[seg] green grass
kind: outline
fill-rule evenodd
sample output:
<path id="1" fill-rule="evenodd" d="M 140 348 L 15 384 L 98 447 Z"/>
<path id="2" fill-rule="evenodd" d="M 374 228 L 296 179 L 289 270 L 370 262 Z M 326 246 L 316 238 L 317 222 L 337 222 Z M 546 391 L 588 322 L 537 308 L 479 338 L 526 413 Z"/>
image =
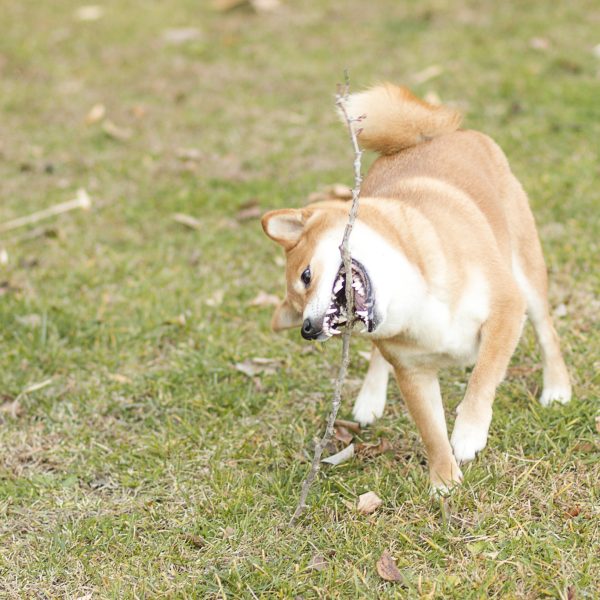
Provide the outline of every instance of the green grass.
<path id="1" fill-rule="evenodd" d="M 95 22 L 79 22 L 73 14 L 80 4 L 67 0 L 30 3 L 0 1 L 3 29 L 0 39 L 0 223 L 73 197 L 78 187 L 87 189 L 95 204 L 91 211 L 71 213 L 45 223 L 45 234 L 23 240 L 24 229 L 0 239 L 10 258 L 0 268 L 0 517 L 0 595 L 9 598 L 262 598 L 535 598 L 598 597 L 600 439 L 595 424 L 599 391 L 599 216 L 600 62 L 591 49 L 600 42 L 598 2 L 477 2 L 472 1 L 286 2 L 278 12 L 258 15 L 243 9 L 219 15 L 205 2 L 103 2 L 104 16 Z M 394 452 L 324 470 L 310 497 L 311 509 L 297 527 L 288 528 L 315 435 L 323 428 L 341 347 L 331 342 L 320 352 L 293 332 L 277 336 L 268 331 L 271 308 L 248 306 L 259 290 L 280 294 L 284 285 L 279 251 L 262 233 L 258 221 L 236 222 L 237 207 L 254 198 L 262 209 L 301 205 L 308 194 L 326 183 L 351 182 L 351 152 L 345 134 L 333 116 L 333 91 L 348 66 L 355 89 L 384 78 L 409 84 L 419 93 L 435 92 L 467 111 L 466 124 L 489 133 L 501 144 L 532 199 L 551 275 L 551 302 L 568 306 L 557 325 L 575 385 L 575 400 L 568 406 L 543 409 L 537 403 L 541 380 L 533 334 L 528 327 L 512 364 L 528 372 L 513 375 L 499 388 L 488 448 L 466 471 L 465 485 L 453 495 L 449 518 L 429 499 L 423 450 L 394 384 L 385 418 L 361 436 L 364 441 L 391 440 Z M 234 369 L 235 363 L 257 356 L 283 359 L 280 371 L 254 382 Z M 106 105 L 107 118 L 132 134 L 123 142 L 107 136 L 100 123 L 85 125 L 85 115 L 97 102 Z M 387 548 L 406 577 L 403 585 L 382 582 L 374 564 Z M 456 370 L 444 374 L 442 383 L 450 421 L 467 374 Z M 347 416 L 367 365 L 355 350 L 342 413 Z M 373 517 L 358 516 L 352 508 L 359 493 L 373 489 L 385 503 Z M 196 27 L 201 35 L 179 46 L 163 41 L 165 28 Z M 203 222 L 200 232 L 187 229 L 171 220 L 174 212 L 191 214 Z M 415 85 L 415 75 L 433 64 L 443 69 L 438 77 Z M 308 569 L 312 556 L 327 558 L 324 571 Z M 181 149 L 197 148 L 197 160 L 180 159 Z M 534 37 L 547 39 L 547 49 L 532 48 Z M 206 303 L 222 291 L 222 302 Z M 354 350 L 368 347 L 354 339 Z"/>

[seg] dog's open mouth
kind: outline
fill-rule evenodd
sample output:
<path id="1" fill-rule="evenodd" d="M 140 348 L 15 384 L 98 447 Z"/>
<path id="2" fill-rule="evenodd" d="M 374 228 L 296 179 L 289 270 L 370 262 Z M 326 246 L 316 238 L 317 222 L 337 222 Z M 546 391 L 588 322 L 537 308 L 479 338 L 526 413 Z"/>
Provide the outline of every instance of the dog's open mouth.
<path id="1" fill-rule="evenodd" d="M 370 279 L 362 264 L 352 258 L 352 277 L 354 293 L 354 306 L 351 324 L 362 323 L 364 331 L 372 332 L 374 328 L 373 310 L 374 304 L 373 292 Z M 330 303 L 323 322 L 323 333 L 329 336 L 340 334 L 348 319 L 346 296 L 346 273 L 342 264 L 334 281 Z"/>

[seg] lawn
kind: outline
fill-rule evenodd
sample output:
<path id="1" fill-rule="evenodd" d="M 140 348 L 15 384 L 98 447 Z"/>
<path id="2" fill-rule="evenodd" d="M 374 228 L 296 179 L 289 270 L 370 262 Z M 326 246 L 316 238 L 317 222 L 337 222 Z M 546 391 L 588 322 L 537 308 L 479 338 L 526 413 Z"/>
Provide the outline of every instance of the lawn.
<path id="1" fill-rule="evenodd" d="M 0 596 L 8 598 L 595 598 L 600 592 L 600 439 L 598 413 L 600 354 L 600 167 L 600 7 L 596 0 L 508 2 L 417 0 L 285 1 L 278 10 L 257 13 L 246 7 L 220 13 L 208 1 L 102 2 L 95 11 L 70 0 L 0 2 L 3 29 L 0 38 L 0 224 L 71 199 L 80 187 L 88 192 L 93 206 L 0 234 L 8 262 L 0 265 Z M 390 442 L 392 450 L 324 469 L 309 498 L 311 507 L 297 526 L 288 526 L 312 452 L 312 439 L 322 432 L 342 347 L 333 341 L 319 347 L 302 340 L 297 330 L 275 336 L 268 327 L 273 306 L 251 304 L 260 292 L 282 296 L 282 253 L 262 232 L 256 212 L 303 204 L 309 194 L 330 184 L 352 182 L 352 153 L 345 133 L 333 114 L 333 93 L 348 67 L 354 89 L 385 79 L 410 85 L 419 95 L 435 94 L 465 111 L 465 125 L 487 132 L 499 142 L 531 197 L 551 276 L 550 296 L 575 391 L 571 404 L 543 409 L 537 401 L 541 385 L 540 358 L 529 325 L 498 394 L 488 446 L 466 472 L 446 511 L 429 497 L 423 449 L 394 383 L 385 417 L 357 437 L 364 443 Z M 341 413 L 347 419 L 366 367 L 364 342 L 353 339 L 351 369 Z M 457 369 L 443 374 L 442 387 L 450 423 L 468 374 Z M 404 576 L 401 583 L 383 582 L 374 565 L 387 549 Z M 355 512 L 357 496 L 371 489 L 383 499 L 383 506 L 370 517 Z M 249 378 L 235 366 L 257 357 L 272 359 L 266 371 Z M 189 228 L 172 218 L 178 212 L 196 219 Z"/>

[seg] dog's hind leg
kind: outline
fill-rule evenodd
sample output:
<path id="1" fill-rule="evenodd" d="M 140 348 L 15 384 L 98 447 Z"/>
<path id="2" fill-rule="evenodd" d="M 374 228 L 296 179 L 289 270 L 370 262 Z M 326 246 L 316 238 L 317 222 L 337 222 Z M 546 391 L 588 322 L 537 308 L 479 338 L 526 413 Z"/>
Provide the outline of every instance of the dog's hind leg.
<path id="1" fill-rule="evenodd" d="M 355 402 L 353 410 L 353 418 L 362 425 L 370 424 L 382 416 L 386 403 L 388 379 L 391 367 L 376 346 L 373 346 L 370 364 L 365 378 L 359 394 Z"/>
<path id="2" fill-rule="evenodd" d="M 518 283 L 525 296 L 527 303 L 527 314 L 533 325 L 541 350 L 543 365 L 543 389 L 540 399 L 542 405 L 547 406 L 554 401 L 566 404 L 571 398 L 571 387 L 569 375 L 561 353 L 558 337 L 552 323 L 547 297 L 547 278 L 546 269 L 539 242 L 531 245 L 527 250 L 527 254 L 520 259 L 513 259 L 513 272 Z"/>

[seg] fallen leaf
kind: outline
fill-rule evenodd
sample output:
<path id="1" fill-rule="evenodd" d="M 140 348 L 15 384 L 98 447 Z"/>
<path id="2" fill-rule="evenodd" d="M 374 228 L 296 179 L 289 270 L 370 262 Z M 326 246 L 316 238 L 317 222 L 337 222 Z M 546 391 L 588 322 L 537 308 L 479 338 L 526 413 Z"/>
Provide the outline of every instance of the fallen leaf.
<path id="1" fill-rule="evenodd" d="M 125 141 L 131 138 L 132 134 L 131 130 L 118 126 L 110 120 L 105 120 L 102 125 L 102 129 L 106 135 L 116 140 L 121 141 Z"/>
<path id="2" fill-rule="evenodd" d="M 201 536 L 194 534 L 186 533 L 181 534 L 185 540 L 193 546 L 197 548 L 203 548 L 206 544 L 206 540 Z"/>
<path id="3" fill-rule="evenodd" d="M 104 14 L 104 10 L 101 6 L 95 5 L 84 5 L 75 10 L 75 18 L 80 21 L 88 22 L 97 20 L 101 18 Z"/>
<path id="4" fill-rule="evenodd" d="M 205 304 L 208 306 L 213 307 L 219 306 L 222 302 L 224 297 L 224 290 L 216 290 L 213 295 L 205 300 Z"/>
<path id="5" fill-rule="evenodd" d="M 106 107 L 102 104 L 96 104 L 91 107 L 85 118 L 85 124 L 90 125 L 96 123 L 100 121 L 105 117 L 106 113 Z"/>
<path id="6" fill-rule="evenodd" d="M 442 67 L 438 65 L 432 65 L 428 67 L 417 73 L 412 76 L 413 81 L 418 84 L 426 83 L 425 82 L 440 75 L 443 71 Z"/>
<path id="7" fill-rule="evenodd" d="M 529 40 L 529 46 L 534 49 L 541 50 L 548 50 L 550 46 L 550 42 L 546 38 L 538 37 L 534 37 Z"/>
<path id="8" fill-rule="evenodd" d="M 167 29 L 163 32 L 162 37 L 163 41 L 169 44 L 176 45 L 180 45 L 200 39 L 202 36 L 199 29 L 192 27 L 187 27 L 185 28 L 173 28 Z"/>
<path id="9" fill-rule="evenodd" d="M 395 582 L 402 581 L 402 576 L 393 559 L 389 551 L 385 550 L 379 560 L 377 561 L 376 566 L 377 571 L 380 577 L 386 581 Z"/>
<path id="10" fill-rule="evenodd" d="M 250 4 L 250 0 L 214 0 L 213 5 L 214 9 L 220 12 L 226 12 L 242 6 Z"/>
<path id="11" fill-rule="evenodd" d="M 127 384 L 132 383 L 132 380 L 128 377 L 124 375 L 117 373 L 109 373 L 108 376 L 109 379 L 118 383 L 123 384 Z"/>
<path id="12" fill-rule="evenodd" d="M 597 451 L 598 447 L 594 443 L 586 441 L 587 442 L 579 442 L 573 446 L 573 450 L 577 452 L 587 453 L 591 453 Z"/>
<path id="13" fill-rule="evenodd" d="M 272 359 L 259 357 L 255 357 L 235 364 L 235 368 L 239 371 L 252 378 L 260 374 L 274 374 L 281 366 L 281 361 L 277 359 Z"/>
<path id="14" fill-rule="evenodd" d="M 191 229 L 197 230 L 201 230 L 203 226 L 202 222 L 198 219 L 189 215 L 182 213 L 176 213 L 172 215 L 172 219 L 176 222 L 187 227 Z"/>
<path id="15" fill-rule="evenodd" d="M 259 291 L 255 298 L 250 302 L 250 306 L 278 306 L 281 301 L 276 295 L 269 294 L 263 291 Z"/>
<path id="16" fill-rule="evenodd" d="M 557 318 L 561 318 L 567 315 L 568 313 L 566 305 L 562 303 L 555 308 L 553 312 L 553 316 Z"/>
<path id="17" fill-rule="evenodd" d="M 370 491 L 359 496 L 357 507 L 358 512 L 362 514 L 371 514 L 377 510 L 381 506 L 383 502 L 374 492 Z"/>
<path id="18" fill-rule="evenodd" d="M 327 561 L 323 555 L 318 554 L 313 556 L 307 566 L 307 570 L 311 570 L 322 571 L 327 568 Z"/>
<path id="19" fill-rule="evenodd" d="M 196 148 L 179 148 L 175 150 L 176 156 L 181 159 L 184 160 L 199 161 L 202 157 L 202 153 Z"/>
<path id="20" fill-rule="evenodd" d="M 140 119 L 144 117 L 146 113 L 146 109 L 143 105 L 139 104 L 138 104 L 131 106 L 131 113 L 136 119 Z"/>
<path id="21" fill-rule="evenodd" d="M 370 443 L 363 443 L 357 444 L 357 454 L 362 457 L 367 458 L 373 458 L 380 455 L 392 450 L 393 448 L 392 444 L 386 439 L 382 438 L 376 444 Z"/>
<path id="22" fill-rule="evenodd" d="M 247 201 L 243 203 L 238 207 L 239 209 L 235 217 L 237 221 L 245 221 L 258 218 L 261 216 L 262 212 L 257 199 L 252 198 Z"/>
<path id="23" fill-rule="evenodd" d="M 336 425 L 334 428 L 334 435 L 335 439 L 340 441 L 347 445 L 352 442 L 353 436 L 348 429 L 340 425 Z"/>
<path id="24" fill-rule="evenodd" d="M 579 505 L 575 505 L 564 511 L 566 516 L 570 518 L 574 518 L 578 516 L 581 512 L 581 509 Z"/>
<path id="25" fill-rule="evenodd" d="M 5 396 L 5 400 L 0 406 L 0 412 L 8 415 L 13 418 L 17 418 L 23 414 L 23 409 L 18 399 L 19 398 L 13 398 L 9 396 Z"/>
<path id="26" fill-rule="evenodd" d="M 252 7 L 258 12 L 270 12 L 275 10 L 280 7 L 280 0 L 250 0 Z"/>
<path id="27" fill-rule="evenodd" d="M 222 530 L 223 531 L 222 536 L 223 534 L 223 539 L 229 539 L 233 537 L 235 533 L 235 529 L 233 527 L 229 526 Z"/>
<path id="28" fill-rule="evenodd" d="M 352 421 L 345 420 L 341 419 L 336 419 L 334 423 L 336 427 L 338 426 L 343 427 L 357 434 L 361 433 L 361 427 L 359 423 Z"/>
<path id="29" fill-rule="evenodd" d="M 323 463 L 332 464 L 330 465 L 336 466 L 348 461 L 353 457 L 355 452 L 354 448 L 354 444 L 351 444 L 341 451 L 331 456 L 325 458 L 320 461 Z"/>
<path id="30" fill-rule="evenodd" d="M 576 588 L 573 586 L 568 586 L 567 589 L 566 600 L 575 600 L 576 596 Z"/>
<path id="31" fill-rule="evenodd" d="M 309 194 L 307 201 L 308 204 L 321 201 L 333 200 L 337 199 L 342 200 L 350 200 L 352 197 L 352 189 L 345 184 L 337 183 L 325 187 L 324 189 Z"/>

